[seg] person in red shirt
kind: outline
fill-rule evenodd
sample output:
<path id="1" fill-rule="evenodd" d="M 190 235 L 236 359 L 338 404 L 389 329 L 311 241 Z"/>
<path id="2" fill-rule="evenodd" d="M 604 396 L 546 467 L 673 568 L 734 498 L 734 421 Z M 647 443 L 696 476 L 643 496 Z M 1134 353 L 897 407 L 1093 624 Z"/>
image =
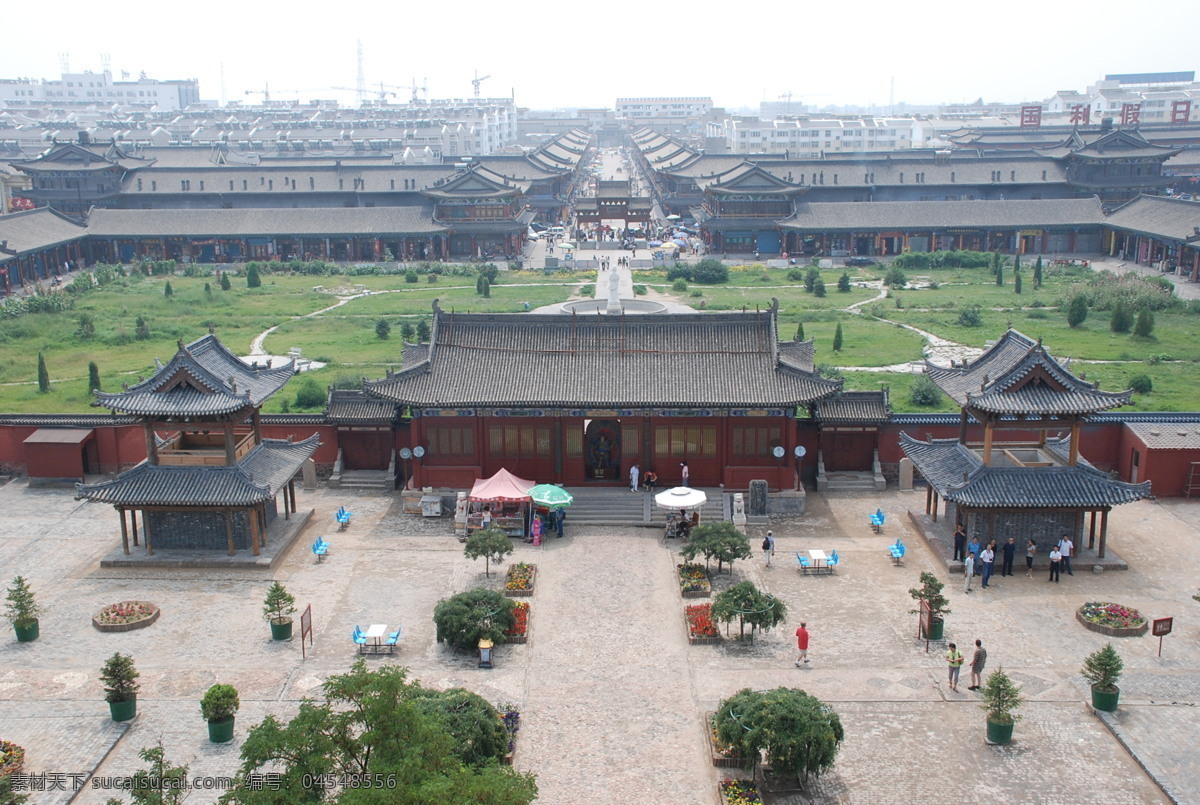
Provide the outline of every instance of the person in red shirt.
<path id="1" fill-rule="evenodd" d="M 795 663 L 795 667 L 801 667 L 802 663 L 809 663 L 807 656 L 809 643 L 809 634 L 806 628 L 806 622 L 801 622 L 800 627 L 796 630 L 797 644 L 799 654 L 799 658 Z"/>

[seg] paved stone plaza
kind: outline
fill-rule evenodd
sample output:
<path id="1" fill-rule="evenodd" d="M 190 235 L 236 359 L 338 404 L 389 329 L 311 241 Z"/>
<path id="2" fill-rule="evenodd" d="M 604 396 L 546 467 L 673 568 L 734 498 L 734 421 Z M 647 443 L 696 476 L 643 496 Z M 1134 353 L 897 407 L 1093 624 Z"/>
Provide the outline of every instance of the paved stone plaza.
<path id="1" fill-rule="evenodd" d="M 836 707 L 848 734 L 834 769 L 808 792 L 771 795 L 768 803 L 887 803 L 989 801 L 1041 803 L 1168 803 L 1151 774 L 1180 802 L 1200 802 L 1200 767 L 1191 748 L 1200 727 L 1200 658 L 1198 614 L 1195 503 L 1149 500 L 1117 509 L 1110 519 L 1110 543 L 1131 569 L 1095 575 L 1082 565 L 1056 585 L 1038 577 L 994 578 L 992 588 L 963 596 L 959 577 L 950 580 L 947 636 L 963 647 L 980 637 L 989 651 L 988 669 L 1004 666 L 1029 696 L 1010 747 L 987 747 L 977 693 L 947 691 L 941 653 L 917 642 L 908 589 L 923 569 L 946 574 L 903 515 L 906 509 L 923 510 L 924 492 L 809 496 L 806 516 L 772 521 L 778 544 L 775 567 L 764 569 L 760 555 L 735 565 L 735 580 L 749 579 L 787 602 L 789 624 L 749 645 L 688 646 L 674 573 L 676 547 L 650 529 L 574 528 L 537 548 L 519 542 L 510 560 L 538 563 L 529 645 L 501 647 L 491 672 L 435 643 L 431 613 L 438 599 L 482 583 L 499 587 L 503 569 L 484 580 L 483 563 L 466 560 L 446 518 L 431 521 L 401 513 L 398 496 L 352 496 L 341 490 L 300 491 L 299 506 L 316 514 L 275 569 L 100 569 L 99 560 L 119 542 L 119 522 L 112 507 L 81 503 L 67 490 L 31 490 L 20 479 L 0 488 L 5 579 L 25 574 L 46 609 L 38 642 L 0 641 L 0 736 L 28 748 L 27 770 L 116 777 L 142 767 L 136 752 L 161 740 L 171 761 L 189 764 L 192 776 L 233 774 L 247 729 L 269 712 L 286 717 L 331 674 L 346 670 L 356 655 L 349 636 L 354 624 L 403 623 L 401 650 L 393 657 L 369 657 L 368 664 L 401 663 L 429 687 L 466 686 L 495 702 L 514 701 L 524 710 L 515 763 L 537 774 L 543 803 L 716 803 L 720 771 L 710 766 L 702 715 L 741 687 L 799 686 Z M 1120 713 L 1108 725 L 1090 712 L 1079 665 L 1105 639 L 1077 625 L 1072 611 L 1086 600 L 1115 600 L 1176 621 L 1159 659 L 1156 638 L 1115 640 L 1126 664 Z M 316 641 L 303 661 L 299 641 L 275 645 L 260 612 L 266 588 L 277 577 L 315 614 Z M 102 661 L 116 650 L 132 653 L 143 676 L 138 718 L 127 727 L 110 723 L 97 676 Z M 242 695 L 234 743 L 209 745 L 197 701 L 213 682 L 233 683 Z M 134 598 L 157 602 L 163 617 L 148 629 L 118 634 L 97 633 L 89 617 L 107 603 Z M 837 549 L 844 559 L 834 576 L 803 577 L 794 569 L 796 549 Z M 812 633 L 811 668 L 795 669 L 791 633 L 803 617 Z M 68 790 L 38 793 L 32 802 L 102 803 L 112 792 L 88 789 L 73 798 Z M 910 547 L 903 567 L 894 567 L 885 547 L 899 536 Z M 329 559 L 318 564 L 307 547 L 320 534 L 332 543 Z M 348 532 L 327 526 L 342 503 L 355 514 Z M 872 533 L 866 517 L 880 505 L 889 515 L 883 534 Z M 195 790 L 188 803 L 212 802 L 217 793 Z"/>

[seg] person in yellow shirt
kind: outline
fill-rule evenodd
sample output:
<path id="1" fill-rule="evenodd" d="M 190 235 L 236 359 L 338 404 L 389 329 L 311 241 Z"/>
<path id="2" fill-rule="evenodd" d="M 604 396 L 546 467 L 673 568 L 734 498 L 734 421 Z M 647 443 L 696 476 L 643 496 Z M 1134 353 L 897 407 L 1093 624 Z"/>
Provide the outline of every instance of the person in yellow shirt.
<path id="1" fill-rule="evenodd" d="M 950 690 L 957 692 L 957 686 L 961 668 L 965 660 L 964 655 L 958 651 L 955 643 L 950 643 L 948 650 L 945 655 L 948 664 L 949 684 Z"/>

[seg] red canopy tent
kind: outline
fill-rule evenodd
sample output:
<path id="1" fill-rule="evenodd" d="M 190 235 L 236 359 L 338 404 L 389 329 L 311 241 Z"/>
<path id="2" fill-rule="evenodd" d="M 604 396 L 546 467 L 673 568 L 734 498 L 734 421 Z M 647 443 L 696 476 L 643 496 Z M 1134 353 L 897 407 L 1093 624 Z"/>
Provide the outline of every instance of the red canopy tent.
<path id="1" fill-rule="evenodd" d="M 516 476 L 502 468 L 490 478 L 476 480 L 469 495 L 469 500 L 473 502 L 499 502 L 522 503 L 530 500 L 529 490 L 537 483 Z"/>

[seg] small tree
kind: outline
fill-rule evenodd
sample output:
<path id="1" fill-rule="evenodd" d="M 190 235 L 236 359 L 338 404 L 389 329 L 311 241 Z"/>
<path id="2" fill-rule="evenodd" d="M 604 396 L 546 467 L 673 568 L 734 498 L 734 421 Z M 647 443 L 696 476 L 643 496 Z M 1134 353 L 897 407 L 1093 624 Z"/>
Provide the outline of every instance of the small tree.
<path id="1" fill-rule="evenodd" d="M 768 630 L 786 618 L 786 606 L 775 597 L 760 591 L 749 581 L 743 581 L 716 595 L 712 608 L 712 614 L 715 619 L 727 624 L 737 617 L 739 621 L 739 640 L 745 637 L 744 628 L 748 623 L 751 627 L 751 642 L 758 629 Z"/>
<path id="2" fill-rule="evenodd" d="M 401 325 L 400 331 L 402 340 L 405 342 L 411 343 L 415 334 L 415 330 L 411 322 L 405 320 Z"/>
<path id="3" fill-rule="evenodd" d="M 680 554 L 686 561 L 691 561 L 698 555 L 703 555 L 706 561 L 706 570 L 710 560 L 715 557 L 718 561 L 718 573 L 726 562 L 730 564 L 730 573 L 732 573 L 732 563 L 737 559 L 748 559 L 752 554 L 748 538 L 734 527 L 730 521 L 720 521 L 713 523 L 705 523 L 692 530 L 688 544 L 681 549 Z"/>
<path id="4" fill-rule="evenodd" d="M 1040 289 L 1043 284 L 1043 266 L 1042 257 L 1040 255 L 1035 262 L 1033 274 L 1034 286 L 1035 290 Z"/>
<path id="5" fill-rule="evenodd" d="M 435 607 L 433 617 L 436 628 L 436 638 L 439 643 L 445 642 L 454 648 L 470 651 L 476 649 L 481 639 L 487 639 L 498 645 L 507 641 L 505 633 L 515 625 L 514 602 L 497 591 L 478 588 L 441 600 Z"/>
<path id="6" fill-rule="evenodd" d="M 295 402 L 296 408 L 311 408 L 324 405 L 327 399 L 326 395 L 312 378 L 306 378 L 301 384 L 297 391 Z"/>
<path id="7" fill-rule="evenodd" d="M 691 276 L 693 281 L 700 284 L 718 284 L 727 282 L 729 278 L 729 269 L 722 261 L 712 258 L 703 258 L 692 269 Z"/>
<path id="8" fill-rule="evenodd" d="M 502 717 L 495 707 L 478 694 L 463 688 L 453 688 L 443 691 L 414 687 L 413 696 L 418 709 L 438 721 L 453 738 L 454 751 L 465 764 L 482 767 L 502 758 L 508 753 L 509 735 Z"/>
<path id="9" fill-rule="evenodd" d="M 843 344 L 843 332 L 841 323 L 839 322 L 836 327 L 832 347 L 833 351 L 840 352 Z"/>
<path id="10" fill-rule="evenodd" d="M 75 335 L 79 340 L 89 340 L 95 337 L 95 326 L 94 321 L 91 315 L 85 313 L 80 315 Z"/>
<path id="11" fill-rule="evenodd" d="M 1014 273 L 1014 294 L 1022 294 L 1022 278 L 1020 273 Z"/>
<path id="12" fill-rule="evenodd" d="M 907 283 L 907 277 L 899 265 L 892 264 L 885 274 L 883 282 L 887 286 L 891 288 L 903 288 Z"/>
<path id="13" fill-rule="evenodd" d="M 133 805 L 178 805 L 184 802 L 189 793 L 188 786 L 189 765 L 174 766 L 166 758 L 163 746 L 160 741 L 156 746 L 142 749 L 137 755 L 141 760 L 150 764 L 149 768 L 136 771 L 133 775 L 121 779 L 119 788 L 128 791 Z M 121 800 L 110 797 L 105 805 L 121 805 Z"/>
<path id="14" fill-rule="evenodd" d="M 246 274 L 248 288 L 254 288 L 261 287 L 261 279 L 259 270 L 256 264 L 252 263 L 248 266 Z"/>
<path id="15" fill-rule="evenodd" d="M 922 374 L 916 378 L 909 394 L 909 400 L 914 406 L 931 407 L 936 405 L 941 401 L 942 392 L 929 376 Z"/>
<path id="16" fill-rule="evenodd" d="M 936 621 L 944 620 L 944 615 L 950 614 L 948 607 L 948 600 L 942 593 L 944 586 L 933 573 L 924 570 L 920 575 L 921 586 L 917 588 L 909 588 L 909 594 L 915 601 L 924 602 L 928 605 L 931 615 L 931 620 Z M 921 614 L 921 608 L 910 610 L 910 614 Z"/>
<path id="17" fill-rule="evenodd" d="M 231 282 L 227 272 L 221 272 L 219 286 L 223 292 L 231 290 Z"/>
<path id="18" fill-rule="evenodd" d="M 100 373 L 97 364 L 93 361 L 88 364 L 89 379 L 88 380 L 88 391 L 96 391 L 101 390 L 101 384 Z"/>
<path id="19" fill-rule="evenodd" d="M 1135 336 L 1143 338 L 1148 338 L 1152 337 L 1154 328 L 1154 317 L 1150 309 L 1144 307 L 1139 311 L 1133 332 Z"/>
<path id="20" fill-rule="evenodd" d="M 1130 331 L 1134 323 L 1134 317 L 1123 300 L 1118 298 L 1113 305 L 1110 320 L 1110 330 L 1117 333 L 1125 333 Z"/>
<path id="21" fill-rule="evenodd" d="M 981 691 L 983 702 L 981 708 L 987 712 L 987 721 L 1000 725 L 1011 725 L 1022 718 L 1014 712 L 1024 701 L 1020 689 L 1000 667 L 988 676 Z"/>
<path id="22" fill-rule="evenodd" d="M 983 323 L 980 305 L 973 305 L 962 310 L 957 320 L 957 325 L 965 327 L 981 327 Z"/>
<path id="23" fill-rule="evenodd" d="M 15 627 L 26 628 L 36 622 L 42 613 L 42 608 L 37 602 L 33 592 L 24 578 L 18 575 L 12 581 L 7 591 L 5 616 Z"/>
<path id="24" fill-rule="evenodd" d="M 995 271 L 995 286 L 1001 286 L 1004 284 L 1004 268 L 1002 263 L 997 263 Z"/>
<path id="25" fill-rule="evenodd" d="M 171 284 L 169 280 L 165 283 L 163 293 L 165 298 L 171 298 L 174 292 Z"/>
<path id="26" fill-rule="evenodd" d="M 1129 382 L 1130 389 L 1136 393 L 1141 394 L 1149 394 L 1153 389 L 1153 383 L 1149 375 L 1143 374 L 1139 374 L 1132 377 Z"/>
<path id="27" fill-rule="evenodd" d="M 799 341 L 803 341 L 805 338 L 804 326 L 802 321 L 797 323 L 797 328 L 794 340 Z"/>
<path id="28" fill-rule="evenodd" d="M 1123 661 L 1110 642 L 1100 649 L 1087 656 L 1080 672 L 1092 687 L 1104 693 L 1111 693 L 1116 692 L 1117 684 L 1123 670 Z"/>
<path id="29" fill-rule="evenodd" d="M 818 777 L 832 766 L 845 735 L 840 719 L 831 707 L 799 689 L 781 687 L 766 691 L 757 691 L 746 688 L 720 703 L 714 718 L 714 726 L 721 743 L 732 748 L 743 760 L 747 770 L 753 770 L 764 752 L 773 771 L 778 774 L 796 775 L 807 783 L 809 776 Z"/>
<path id="30" fill-rule="evenodd" d="M 203 718 L 208 721 L 224 721 L 234 717 L 240 706 L 239 694 L 234 686 L 227 684 L 214 684 L 207 690 L 200 703 Z"/>
<path id="31" fill-rule="evenodd" d="M 386 339 L 390 336 L 391 326 L 385 317 L 378 320 L 375 326 L 375 330 L 376 336 L 380 339 Z"/>
<path id="32" fill-rule="evenodd" d="M 499 563 L 514 550 L 511 538 L 503 531 L 493 526 L 477 530 L 467 538 L 463 554 L 469 559 L 475 560 L 481 557 L 485 558 L 485 575 L 490 577 L 490 562 L 495 561 Z"/>
<path id="33" fill-rule="evenodd" d="M 813 292 L 817 281 L 820 280 L 820 273 L 818 269 L 814 267 L 809 267 L 806 272 L 804 282 L 806 291 Z"/>
<path id="34" fill-rule="evenodd" d="M 213 293 L 211 283 L 205 281 L 204 286 L 204 291 L 205 297 L 207 301 L 211 301 L 213 297 Z"/>
<path id="35" fill-rule="evenodd" d="M 848 273 L 844 272 L 839 278 L 837 285 L 837 290 L 844 293 L 851 291 L 851 282 Z"/>
<path id="36" fill-rule="evenodd" d="M 413 269 L 408 269 L 405 274 L 405 282 L 410 284 L 419 282 L 419 277 L 417 272 Z"/>
<path id="37" fill-rule="evenodd" d="M 150 338 L 150 329 L 144 315 L 138 315 L 136 319 L 135 328 L 135 338 L 138 340 L 146 340 Z"/>
<path id="38" fill-rule="evenodd" d="M 431 334 L 430 324 L 427 319 L 422 318 L 417 321 L 416 330 L 417 339 L 419 343 L 426 343 L 430 340 Z"/>
<path id="39" fill-rule="evenodd" d="M 1084 295 L 1079 294 L 1072 298 L 1068 306 L 1067 313 L 1067 319 L 1068 325 L 1072 328 L 1080 326 L 1086 319 L 1088 315 L 1088 305 L 1087 300 Z"/>
<path id="40" fill-rule="evenodd" d="M 818 298 L 825 298 L 827 294 L 826 286 L 823 280 L 819 279 L 814 283 L 813 294 Z"/>
<path id="41" fill-rule="evenodd" d="M 100 680 L 104 687 L 106 701 L 110 703 L 118 703 L 130 701 L 135 699 L 141 685 L 136 681 L 140 675 L 135 668 L 132 657 L 116 652 L 102 665 Z"/>
<path id="42" fill-rule="evenodd" d="M 1002 269 L 1001 257 L 998 251 L 992 253 L 991 270 L 994 276 L 1000 273 Z"/>
<path id="43" fill-rule="evenodd" d="M 39 352 L 38 355 L 37 378 L 39 393 L 48 393 L 51 387 L 48 371 L 43 353 Z"/>
<path id="44" fill-rule="evenodd" d="M 269 589 L 264 601 L 263 610 L 264 618 L 273 624 L 280 625 L 291 621 L 291 616 L 296 612 L 294 596 L 287 592 L 281 583 L 276 580 Z"/>

